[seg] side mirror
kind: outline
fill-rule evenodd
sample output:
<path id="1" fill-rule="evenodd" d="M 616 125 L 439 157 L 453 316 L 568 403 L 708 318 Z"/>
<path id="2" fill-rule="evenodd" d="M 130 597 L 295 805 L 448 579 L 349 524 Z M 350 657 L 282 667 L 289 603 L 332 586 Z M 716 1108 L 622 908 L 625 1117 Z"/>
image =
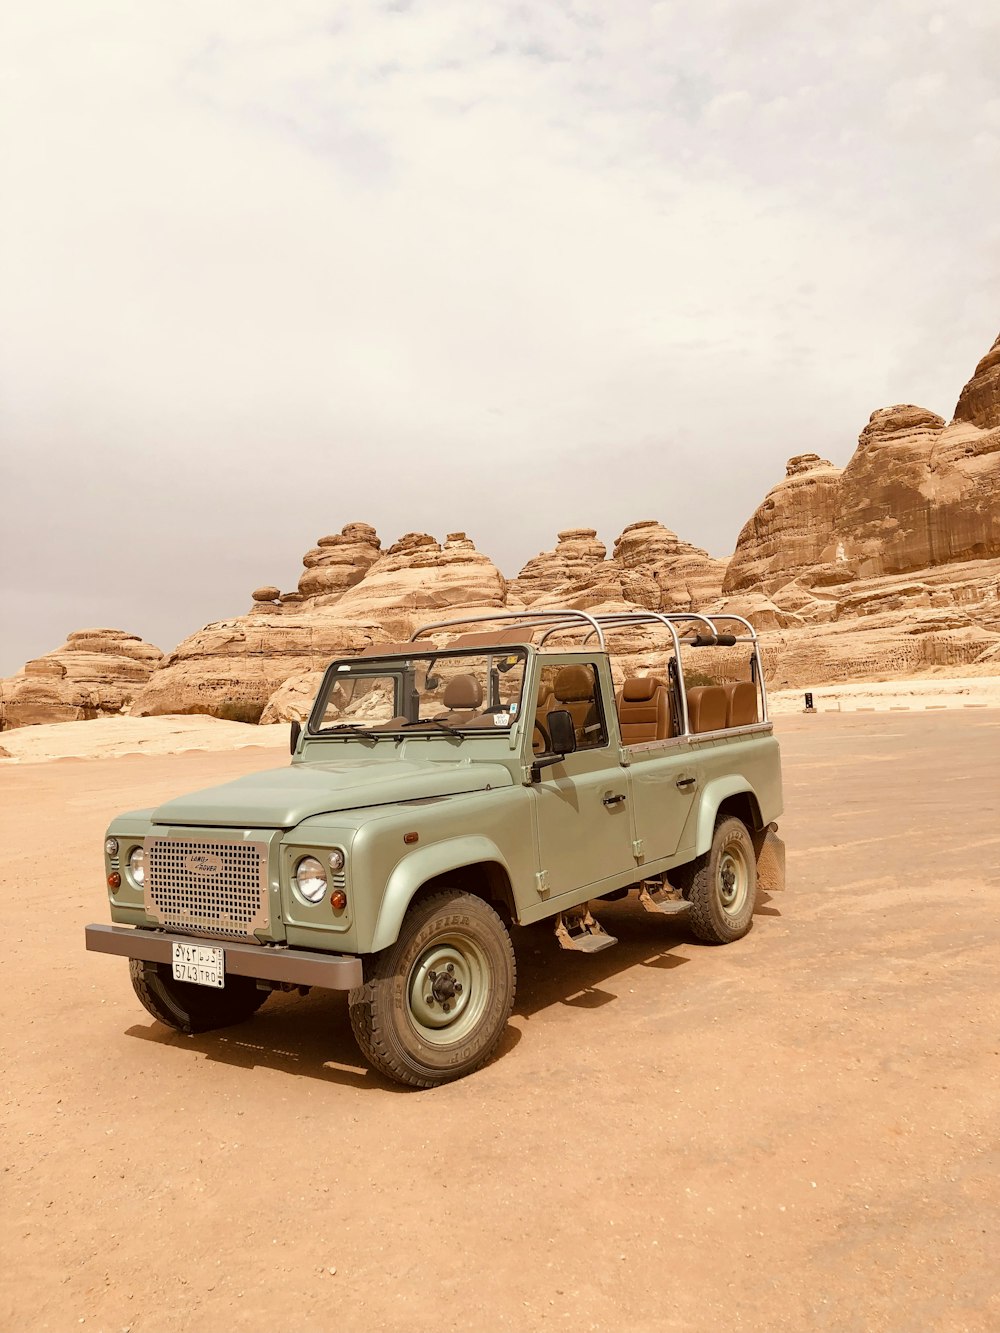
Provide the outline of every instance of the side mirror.
<path id="1" fill-rule="evenodd" d="M 301 723 L 297 718 L 291 721 L 290 736 L 290 752 L 293 756 L 296 751 L 302 728 Z"/>
<path id="2" fill-rule="evenodd" d="M 550 749 L 548 753 L 534 760 L 531 766 L 531 775 L 533 783 L 539 781 L 542 769 L 561 762 L 567 754 L 575 752 L 577 748 L 575 724 L 572 715 L 568 710 L 558 709 L 547 713 L 546 721 L 549 733 Z"/>
<path id="3" fill-rule="evenodd" d="M 547 715 L 547 722 L 551 743 L 551 751 L 560 755 L 573 753 L 577 750 L 576 729 L 572 715 L 567 709 L 552 710 Z"/>

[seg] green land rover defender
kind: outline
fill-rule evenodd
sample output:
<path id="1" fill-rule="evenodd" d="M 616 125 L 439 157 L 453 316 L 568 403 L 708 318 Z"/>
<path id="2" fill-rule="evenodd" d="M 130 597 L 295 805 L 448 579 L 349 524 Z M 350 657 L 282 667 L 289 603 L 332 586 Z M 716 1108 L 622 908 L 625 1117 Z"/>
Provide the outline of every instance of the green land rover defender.
<path id="1" fill-rule="evenodd" d="M 361 1050 L 375 1069 L 399 1083 L 425 1088 L 472 1073 L 496 1050 L 512 1010 L 516 975 L 512 928 L 551 918 L 561 948 L 591 953 L 617 942 L 595 920 L 590 907 L 635 892 L 646 911 L 683 917 L 698 938 L 719 944 L 738 940 L 749 931 L 759 890 L 784 887 L 784 849 L 773 822 L 783 809 L 779 750 L 768 715 L 760 651 L 754 629 L 741 617 L 548 610 L 482 615 L 425 626 L 407 643 L 382 644 L 329 665 L 307 723 L 291 725 L 291 763 L 113 819 L 104 842 L 112 924 L 86 927 L 87 948 L 128 958 L 135 992 L 154 1019 L 185 1033 L 246 1021 L 274 991 L 321 987 L 348 992 L 351 1022 Z M 662 634 L 663 674 L 625 677 L 616 690 L 608 646 L 637 632 Z M 708 684 L 685 682 L 687 649 L 723 650 Z"/>

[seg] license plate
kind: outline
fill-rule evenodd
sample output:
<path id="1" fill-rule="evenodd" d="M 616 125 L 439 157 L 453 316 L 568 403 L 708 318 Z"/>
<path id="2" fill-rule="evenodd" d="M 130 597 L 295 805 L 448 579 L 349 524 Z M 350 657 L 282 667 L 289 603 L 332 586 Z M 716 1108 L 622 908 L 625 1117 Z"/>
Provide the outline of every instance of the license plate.
<path id="1" fill-rule="evenodd" d="M 172 973 L 175 980 L 219 988 L 223 988 L 225 978 L 224 949 L 217 947 L 174 942 L 172 946 Z"/>

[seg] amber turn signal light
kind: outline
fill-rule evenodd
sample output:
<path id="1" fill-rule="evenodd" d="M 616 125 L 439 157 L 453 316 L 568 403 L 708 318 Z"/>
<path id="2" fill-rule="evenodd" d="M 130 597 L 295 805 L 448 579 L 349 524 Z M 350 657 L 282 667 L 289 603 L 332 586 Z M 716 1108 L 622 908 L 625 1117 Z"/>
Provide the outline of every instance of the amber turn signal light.
<path id="1" fill-rule="evenodd" d="M 419 839 L 419 834 L 414 831 L 404 833 L 403 838 L 404 844 L 410 845 L 416 843 Z"/>
<path id="2" fill-rule="evenodd" d="M 331 905 L 333 909 L 339 911 L 344 909 L 347 904 L 347 895 L 343 890 L 339 889 L 333 892 L 330 899 Z"/>
<path id="3" fill-rule="evenodd" d="M 117 872 L 112 872 L 108 875 L 107 880 L 108 886 L 112 889 L 117 890 L 121 885 L 121 875 Z"/>

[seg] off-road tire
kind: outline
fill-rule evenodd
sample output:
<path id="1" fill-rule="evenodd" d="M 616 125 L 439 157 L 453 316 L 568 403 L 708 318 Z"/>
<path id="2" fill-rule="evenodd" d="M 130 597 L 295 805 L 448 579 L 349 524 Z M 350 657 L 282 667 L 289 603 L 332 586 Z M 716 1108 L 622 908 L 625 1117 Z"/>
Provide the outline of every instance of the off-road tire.
<path id="1" fill-rule="evenodd" d="M 742 938 L 751 928 L 757 889 L 756 860 L 752 836 L 740 819 L 732 816 L 722 818 L 717 822 L 710 851 L 689 864 L 671 872 L 671 877 L 692 905 L 687 918 L 694 935 L 707 942 L 723 944 Z"/>
<path id="2" fill-rule="evenodd" d="M 252 1017 L 268 997 L 269 992 L 257 988 L 255 980 L 244 976 L 227 975 L 222 990 L 174 980 L 171 965 L 130 958 L 130 976 L 135 993 L 147 1011 L 161 1023 L 183 1033 L 192 1034 L 238 1024 Z"/>
<path id="3" fill-rule="evenodd" d="M 429 1088 L 463 1077 L 482 1066 L 498 1046 L 512 1009 L 516 986 L 516 963 L 510 936 L 501 918 L 487 902 L 469 893 L 447 889 L 418 900 L 406 914 L 396 943 L 365 961 L 365 983 L 349 993 L 351 1026 L 363 1055 L 377 1071 L 393 1081 L 415 1088 Z M 457 985 L 457 994 L 447 993 Z"/>

